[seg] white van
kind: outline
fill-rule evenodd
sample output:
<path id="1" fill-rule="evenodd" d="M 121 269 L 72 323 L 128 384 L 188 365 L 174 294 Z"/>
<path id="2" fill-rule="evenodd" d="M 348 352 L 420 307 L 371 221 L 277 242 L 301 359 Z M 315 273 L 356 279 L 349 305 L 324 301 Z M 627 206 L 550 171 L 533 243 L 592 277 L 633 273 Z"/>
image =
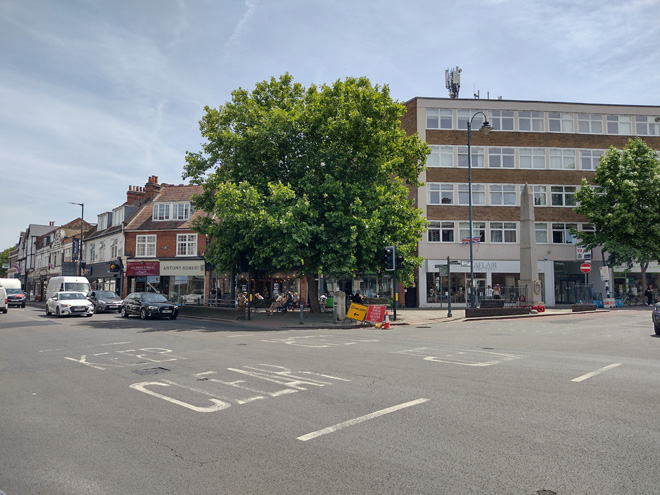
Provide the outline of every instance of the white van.
<path id="1" fill-rule="evenodd" d="M 8 305 L 7 300 L 7 296 L 6 291 L 4 287 L 0 286 L 0 312 L 5 313 L 7 313 L 8 309 L 7 308 Z"/>
<path id="2" fill-rule="evenodd" d="M 80 292 L 87 294 L 91 289 L 89 281 L 86 277 L 62 276 L 51 277 L 48 283 L 47 289 L 46 300 L 50 299 L 56 292 Z"/>
<path id="3" fill-rule="evenodd" d="M 0 286 L 2 286 L 6 289 L 11 288 L 21 289 L 22 287 L 21 282 L 19 279 L 15 278 L 0 278 Z"/>

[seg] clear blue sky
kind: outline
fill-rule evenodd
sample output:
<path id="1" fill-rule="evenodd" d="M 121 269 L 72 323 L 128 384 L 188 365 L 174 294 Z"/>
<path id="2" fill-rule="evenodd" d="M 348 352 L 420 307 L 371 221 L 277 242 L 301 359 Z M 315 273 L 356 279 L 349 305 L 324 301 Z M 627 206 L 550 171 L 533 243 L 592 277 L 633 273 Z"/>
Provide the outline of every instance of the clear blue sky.
<path id="1" fill-rule="evenodd" d="M 453 0 L 0 0 L 0 250 L 13 245 L 28 224 L 66 223 L 80 215 L 80 208 L 67 202 L 85 203 L 85 219 L 96 223 L 96 215 L 122 204 L 129 185 L 144 185 L 150 175 L 157 175 L 161 183 L 180 184 L 185 152 L 200 150 L 201 137 L 197 126 L 205 106 L 218 107 L 230 99 L 232 89 L 252 89 L 257 82 L 288 72 L 302 85 L 330 83 L 348 76 L 367 76 L 374 84 L 389 85 L 393 97 L 402 102 L 417 96 L 446 97 L 444 70 L 458 65 L 462 68 L 460 97 L 469 98 L 477 91 L 492 98 L 650 105 L 660 105 L 660 0 Z"/>

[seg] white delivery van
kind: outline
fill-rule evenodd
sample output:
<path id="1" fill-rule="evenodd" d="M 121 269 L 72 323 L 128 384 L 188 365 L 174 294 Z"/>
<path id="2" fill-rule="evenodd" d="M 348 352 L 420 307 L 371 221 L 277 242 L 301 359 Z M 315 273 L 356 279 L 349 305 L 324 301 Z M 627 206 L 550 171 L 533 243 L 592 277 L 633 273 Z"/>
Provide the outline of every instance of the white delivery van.
<path id="1" fill-rule="evenodd" d="M 11 288 L 21 289 L 22 287 L 21 282 L 19 279 L 15 278 L 0 278 L 0 286 L 2 286 L 6 289 Z"/>
<path id="2" fill-rule="evenodd" d="M 12 305 L 25 308 L 26 304 L 26 296 L 23 292 L 20 280 L 16 278 L 0 278 L 0 287 L 3 287 L 5 289 L 7 297 L 7 303 L 10 307 Z"/>
<path id="3" fill-rule="evenodd" d="M 0 312 L 5 313 L 8 311 L 7 306 L 8 306 L 7 299 L 6 291 L 4 287 L 0 286 Z"/>
<path id="4" fill-rule="evenodd" d="M 81 292 L 86 295 L 91 289 L 88 279 L 85 277 L 63 276 L 55 276 L 49 280 L 47 288 L 46 300 L 50 299 L 56 292 Z"/>

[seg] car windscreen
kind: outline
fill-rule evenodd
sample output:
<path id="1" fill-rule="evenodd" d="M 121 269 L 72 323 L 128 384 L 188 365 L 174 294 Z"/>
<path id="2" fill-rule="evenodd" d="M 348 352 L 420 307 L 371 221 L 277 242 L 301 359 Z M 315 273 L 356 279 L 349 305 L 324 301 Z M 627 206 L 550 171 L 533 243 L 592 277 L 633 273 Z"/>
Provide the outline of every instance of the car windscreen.
<path id="1" fill-rule="evenodd" d="M 167 300 L 162 294 L 150 293 L 147 293 L 143 294 L 142 299 L 145 302 L 155 302 L 153 303 L 162 302 L 167 302 Z"/>
<path id="2" fill-rule="evenodd" d="M 111 298 L 118 297 L 114 292 L 108 291 L 96 291 L 95 293 L 97 298 Z"/>
<path id="3" fill-rule="evenodd" d="M 23 295 L 23 291 L 21 289 L 17 289 L 7 288 L 6 291 L 8 295 L 13 294 Z"/>
<path id="4" fill-rule="evenodd" d="M 65 291 L 73 291 L 82 292 L 86 293 L 90 291 L 90 288 L 89 283 L 83 282 L 66 282 L 65 285 Z"/>
<path id="5" fill-rule="evenodd" d="M 60 293 L 59 298 L 61 300 L 63 300 L 86 299 L 82 293 L 72 292 L 70 293 Z"/>

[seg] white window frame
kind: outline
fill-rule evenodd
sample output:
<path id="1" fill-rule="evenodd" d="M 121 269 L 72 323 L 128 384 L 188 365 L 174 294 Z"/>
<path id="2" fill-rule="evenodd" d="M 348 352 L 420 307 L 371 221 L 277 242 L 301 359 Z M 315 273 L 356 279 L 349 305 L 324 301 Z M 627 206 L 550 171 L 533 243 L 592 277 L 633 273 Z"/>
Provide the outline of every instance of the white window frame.
<path id="1" fill-rule="evenodd" d="M 544 124 L 545 116 L 544 112 L 532 111 L 518 111 L 518 130 L 522 132 L 544 132 Z"/>
<path id="2" fill-rule="evenodd" d="M 517 222 L 489 222 L 489 234 L 490 242 L 494 244 L 517 244 Z"/>
<path id="3" fill-rule="evenodd" d="M 135 257 L 155 257 L 156 255 L 157 236 L 153 234 L 147 235 L 136 235 L 136 250 Z"/>
<path id="4" fill-rule="evenodd" d="M 488 147 L 488 168 L 494 168 L 511 169 L 515 168 L 515 148 L 511 147 Z M 493 163 L 497 160 L 497 164 Z"/>
<path id="5" fill-rule="evenodd" d="M 430 221 L 427 238 L 429 243 L 455 243 L 455 223 L 452 221 Z"/>
<path id="6" fill-rule="evenodd" d="M 514 184 L 489 184 L 489 206 L 517 206 L 517 186 Z"/>
<path id="7" fill-rule="evenodd" d="M 449 109 L 434 109 L 426 108 L 426 129 L 434 129 L 453 130 L 453 110 Z M 435 122 L 435 125 L 432 124 Z"/>
<path id="8" fill-rule="evenodd" d="M 481 110 L 474 110 L 459 109 L 457 112 L 457 130 L 467 130 L 467 124 L 471 119 L 474 115 L 474 119 L 471 124 L 473 130 L 478 129 L 483 125 L 485 111 Z"/>
<path id="9" fill-rule="evenodd" d="M 536 244 L 549 244 L 548 227 L 548 223 L 544 222 L 535 223 L 535 232 Z"/>
<path id="10" fill-rule="evenodd" d="M 430 145 L 431 153 L 427 159 L 427 167 L 432 168 L 453 168 L 455 163 L 454 150 L 453 146 Z"/>
<path id="11" fill-rule="evenodd" d="M 471 146 L 470 150 L 471 168 L 485 168 L 485 147 L 477 147 Z M 457 149 L 457 158 L 458 168 L 468 168 L 468 146 L 459 146 Z"/>
<path id="12" fill-rule="evenodd" d="M 635 126 L 636 134 L 642 136 L 660 136 L 660 120 L 655 120 L 659 117 L 645 116 L 635 116 Z"/>
<path id="13" fill-rule="evenodd" d="M 548 201 L 547 192 L 548 190 L 546 185 L 530 185 L 530 190 L 533 196 L 534 206 L 537 207 L 544 207 L 548 205 Z M 524 187 L 524 185 L 520 185 L 521 193 Z"/>
<path id="14" fill-rule="evenodd" d="M 572 236 L 569 229 L 571 228 L 578 229 L 578 223 L 572 223 L 552 222 L 551 227 L 551 238 L 552 244 L 578 244 L 578 239 Z M 555 235 L 556 234 L 559 236 L 560 240 L 556 242 Z"/>
<path id="15" fill-rule="evenodd" d="M 593 134 L 604 134 L 603 123 L 603 114 L 578 114 L 578 133 Z"/>
<path id="16" fill-rule="evenodd" d="M 184 221 L 189 219 L 191 215 L 191 202 L 180 202 L 178 203 L 173 203 L 171 209 L 172 215 L 172 219 L 179 221 Z"/>
<path id="17" fill-rule="evenodd" d="M 472 221 L 472 232 L 478 235 L 469 236 L 470 231 L 469 226 L 469 222 L 459 222 L 458 225 L 459 234 L 458 238 L 458 242 L 463 242 L 463 239 L 467 239 L 473 237 L 479 237 L 481 243 L 486 242 L 486 222 L 478 222 Z"/>
<path id="18" fill-rule="evenodd" d="M 171 216 L 171 205 L 168 203 L 154 203 L 153 210 L 153 215 L 152 217 L 154 221 L 165 221 L 170 220 Z"/>
<path id="19" fill-rule="evenodd" d="M 524 169 L 546 169 L 546 148 L 519 148 L 518 150 L 519 168 Z M 529 166 L 528 166 L 522 162 L 529 160 Z"/>
<path id="20" fill-rule="evenodd" d="M 548 132 L 573 133 L 575 132 L 575 113 L 549 112 L 548 115 L 548 121 L 549 125 Z"/>
<path id="21" fill-rule="evenodd" d="M 633 135 L 633 127 L 632 116 L 614 115 L 606 115 L 606 124 L 607 134 L 614 135 Z"/>
<path id="22" fill-rule="evenodd" d="M 573 207 L 577 206 L 577 201 L 575 198 L 575 194 L 578 190 L 578 186 L 560 186 L 554 185 L 550 187 L 551 202 L 550 206 L 555 207 Z M 555 199 L 561 199 L 561 204 L 557 203 Z"/>
<path id="23" fill-rule="evenodd" d="M 579 152 L 579 156 L 580 170 L 596 170 L 600 162 L 600 157 L 605 154 L 606 150 L 586 149 L 580 149 Z"/>
<path id="24" fill-rule="evenodd" d="M 559 170 L 576 170 L 576 156 L 577 154 L 576 149 L 564 148 L 551 148 L 549 151 L 549 157 L 550 169 Z"/>
<path id="25" fill-rule="evenodd" d="M 197 244 L 198 234 L 177 234 L 177 240 L 176 257 L 186 257 L 197 256 Z"/>
<path id="26" fill-rule="evenodd" d="M 493 130 L 502 131 L 515 131 L 515 112 L 510 110 L 491 110 L 489 113 L 489 121 L 493 128 Z"/>
<path id="27" fill-rule="evenodd" d="M 453 184 L 441 183 L 427 183 L 427 205 L 453 205 L 455 204 L 454 200 L 455 196 Z M 437 202 L 434 201 L 434 196 L 437 196 Z M 449 201 L 442 202 L 445 198 Z"/>
<path id="28" fill-rule="evenodd" d="M 486 206 L 486 189 L 484 184 L 478 184 L 472 183 L 472 206 Z M 463 206 L 469 205 L 469 184 L 462 184 L 460 183 L 456 185 L 458 190 L 457 197 L 457 204 Z"/>

